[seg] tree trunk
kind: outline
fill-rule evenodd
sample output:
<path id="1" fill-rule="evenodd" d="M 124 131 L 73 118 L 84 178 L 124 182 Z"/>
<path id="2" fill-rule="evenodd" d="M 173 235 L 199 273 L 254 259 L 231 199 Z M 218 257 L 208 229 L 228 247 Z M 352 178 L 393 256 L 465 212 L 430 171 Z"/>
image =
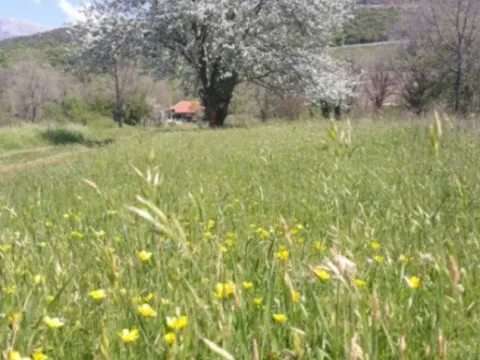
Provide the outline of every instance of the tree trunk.
<path id="1" fill-rule="evenodd" d="M 37 117 L 37 107 L 38 106 L 34 105 L 32 107 L 32 122 L 35 122 Z"/>
<path id="2" fill-rule="evenodd" d="M 113 120 L 118 123 L 119 127 L 123 127 L 123 103 L 121 91 L 120 81 L 119 77 L 120 77 L 118 65 L 117 61 L 114 66 L 114 74 L 115 88 L 116 102 L 114 106 L 113 115 Z"/>
<path id="3" fill-rule="evenodd" d="M 336 104 L 334 107 L 334 112 L 335 118 L 337 121 L 341 120 L 341 108 L 340 104 Z"/>
<path id="4" fill-rule="evenodd" d="M 331 111 L 330 104 L 327 102 L 323 100 L 322 100 L 320 104 L 321 104 L 321 108 L 323 117 L 326 119 L 330 119 L 330 115 Z"/>
<path id="5" fill-rule="evenodd" d="M 462 76 L 462 65 L 461 60 L 459 60 L 457 66 L 457 68 L 455 73 L 454 94 L 454 113 L 458 113 L 460 109 L 460 95 Z"/>
<path id="6" fill-rule="evenodd" d="M 223 127 L 228 114 L 228 110 L 233 96 L 234 89 L 237 84 L 236 76 L 234 76 L 230 79 L 212 81 L 210 86 L 203 90 L 201 96 L 205 111 L 205 120 L 208 121 L 211 128 Z"/>
<path id="7" fill-rule="evenodd" d="M 208 121 L 211 128 L 223 127 L 226 119 L 228 115 L 228 110 L 230 101 L 226 102 L 220 100 L 216 98 L 211 98 L 204 102 L 205 106 L 205 116 L 207 121 Z"/>

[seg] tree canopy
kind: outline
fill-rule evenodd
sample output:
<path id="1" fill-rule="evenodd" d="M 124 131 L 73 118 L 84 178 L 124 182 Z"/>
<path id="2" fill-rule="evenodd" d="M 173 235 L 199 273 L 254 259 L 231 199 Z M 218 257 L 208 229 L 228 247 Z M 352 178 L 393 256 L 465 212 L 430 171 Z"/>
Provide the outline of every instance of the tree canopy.
<path id="1" fill-rule="evenodd" d="M 322 100 L 337 103 L 350 94 L 351 80 L 341 62 L 332 58 L 329 53 L 329 46 L 333 35 L 350 16 L 354 0 L 119 0 L 93 0 L 84 9 L 86 21 L 77 26 L 77 39 L 85 57 L 101 66 L 125 51 L 129 57 L 140 56 L 160 77 L 173 76 L 181 81 L 186 89 L 201 98 L 212 127 L 223 125 L 235 87 L 242 82 L 252 82 L 276 92 L 297 96 L 313 102 Z M 132 44 L 134 50 L 140 44 L 141 50 L 132 52 L 127 43 Z"/>

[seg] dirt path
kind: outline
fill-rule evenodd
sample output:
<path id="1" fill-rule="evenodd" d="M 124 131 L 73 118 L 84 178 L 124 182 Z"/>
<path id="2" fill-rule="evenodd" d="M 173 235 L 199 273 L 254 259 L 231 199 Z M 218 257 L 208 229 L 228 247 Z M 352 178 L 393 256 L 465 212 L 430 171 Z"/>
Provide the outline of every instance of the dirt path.
<path id="1" fill-rule="evenodd" d="M 54 146 L 42 146 L 44 147 L 39 147 L 27 149 L 19 150 L 9 151 L 2 153 L 0 153 L 0 159 L 3 159 L 8 158 L 13 156 L 27 154 L 37 152 L 46 152 L 50 150 L 54 149 Z"/>
<path id="2" fill-rule="evenodd" d="M 50 165 L 65 161 L 72 157 L 76 154 L 86 152 L 91 150 L 87 148 L 83 148 L 81 149 L 77 149 L 74 151 L 67 151 L 53 155 L 21 163 L 8 165 L 6 166 L 0 167 L 0 177 L 12 174 L 38 166 L 43 165 Z"/>

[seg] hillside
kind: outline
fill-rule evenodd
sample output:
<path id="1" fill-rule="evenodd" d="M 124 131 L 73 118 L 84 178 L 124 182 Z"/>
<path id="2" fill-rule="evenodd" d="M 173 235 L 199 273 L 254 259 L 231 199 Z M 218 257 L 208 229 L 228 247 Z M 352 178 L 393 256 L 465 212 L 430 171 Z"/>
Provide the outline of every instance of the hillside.
<path id="1" fill-rule="evenodd" d="M 27 36 L 19 36 L 7 39 L 0 41 L 0 50 L 16 50 L 24 48 L 33 49 L 38 49 L 53 48 L 64 45 L 68 44 L 71 38 L 68 32 L 68 28 L 60 28 Z"/>
<path id="2" fill-rule="evenodd" d="M 68 32 L 68 28 L 60 28 L 28 36 L 23 36 L 11 38 L 0 41 L 0 66 L 5 65 L 11 62 L 13 58 L 26 52 L 35 52 L 36 57 L 40 62 L 47 63 L 55 68 L 61 69 L 65 67 L 66 59 L 65 55 L 67 48 L 70 43 L 71 38 Z"/>

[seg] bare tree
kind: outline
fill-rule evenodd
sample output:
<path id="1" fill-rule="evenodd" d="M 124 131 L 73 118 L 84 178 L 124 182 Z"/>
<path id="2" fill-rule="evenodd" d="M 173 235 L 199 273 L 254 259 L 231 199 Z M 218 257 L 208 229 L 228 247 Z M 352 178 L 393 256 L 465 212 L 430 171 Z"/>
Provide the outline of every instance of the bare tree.
<path id="1" fill-rule="evenodd" d="M 415 8 L 415 13 L 413 23 L 416 27 L 410 31 L 415 36 L 420 36 L 424 46 L 429 49 L 435 56 L 437 63 L 447 78 L 451 79 L 451 99 L 452 107 L 455 112 L 462 110 L 462 89 L 468 76 L 469 66 L 474 60 L 475 49 L 479 46 L 480 32 L 480 0 L 424 0 L 421 6 Z"/>
<path id="2" fill-rule="evenodd" d="M 367 80 L 364 86 L 365 91 L 375 111 L 378 112 L 384 105 L 389 98 L 394 94 L 395 87 L 394 79 L 391 71 L 387 71 L 379 68 L 372 68 L 367 76 Z"/>
<path id="3" fill-rule="evenodd" d="M 13 114 L 20 118 L 35 122 L 40 115 L 42 106 L 46 103 L 51 102 L 55 99 L 57 88 L 55 80 L 55 73 L 50 69 L 43 68 L 30 54 L 22 58 L 17 60 L 13 68 L 11 81 L 8 90 L 8 97 L 10 108 Z"/>

